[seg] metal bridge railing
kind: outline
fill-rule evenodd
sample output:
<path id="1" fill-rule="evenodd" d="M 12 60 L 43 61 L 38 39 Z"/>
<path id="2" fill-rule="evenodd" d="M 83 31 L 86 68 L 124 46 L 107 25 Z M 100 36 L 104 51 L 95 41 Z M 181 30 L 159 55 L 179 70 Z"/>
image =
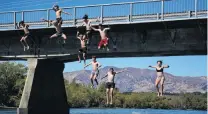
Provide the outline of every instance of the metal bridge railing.
<path id="1" fill-rule="evenodd" d="M 102 23 L 103 24 L 136 23 L 145 22 L 160 21 L 171 20 L 186 19 L 207 18 L 207 0 L 150 0 L 148 1 L 143 1 L 124 3 L 109 4 L 95 5 L 86 6 L 68 7 L 62 9 L 72 14 L 72 16 L 62 14 L 63 21 L 63 26 L 68 27 L 73 27 L 78 24 L 81 24 L 83 15 L 88 13 L 89 18 L 92 22 L 94 24 Z M 42 9 L 40 10 L 21 11 L 17 12 L 4 12 L 0 13 L 0 30 L 12 30 L 16 29 L 15 23 L 16 24 L 23 19 L 26 23 L 30 25 L 30 28 L 43 28 L 50 27 L 48 23 L 40 20 L 42 18 L 50 20 L 55 20 L 55 12 L 51 9 Z"/>

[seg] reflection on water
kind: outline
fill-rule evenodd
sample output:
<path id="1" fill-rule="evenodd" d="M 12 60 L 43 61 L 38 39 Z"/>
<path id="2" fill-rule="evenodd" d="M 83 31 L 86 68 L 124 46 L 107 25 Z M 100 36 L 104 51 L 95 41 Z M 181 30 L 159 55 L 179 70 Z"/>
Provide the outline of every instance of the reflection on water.
<path id="1" fill-rule="evenodd" d="M 70 109 L 70 114 L 207 114 L 207 111 L 203 111 L 189 110 L 168 110 L 152 109 Z M 0 110 L 0 114 L 16 114 L 16 110 Z"/>

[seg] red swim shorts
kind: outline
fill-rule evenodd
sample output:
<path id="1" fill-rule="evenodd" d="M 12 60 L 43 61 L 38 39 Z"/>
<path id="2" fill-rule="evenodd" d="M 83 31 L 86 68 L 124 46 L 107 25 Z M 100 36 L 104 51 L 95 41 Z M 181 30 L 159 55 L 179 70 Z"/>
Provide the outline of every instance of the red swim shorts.
<path id="1" fill-rule="evenodd" d="M 98 47 L 100 47 L 104 45 L 107 45 L 108 43 L 108 38 L 104 38 L 106 39 L 102 39 L 99 43 Z"/>

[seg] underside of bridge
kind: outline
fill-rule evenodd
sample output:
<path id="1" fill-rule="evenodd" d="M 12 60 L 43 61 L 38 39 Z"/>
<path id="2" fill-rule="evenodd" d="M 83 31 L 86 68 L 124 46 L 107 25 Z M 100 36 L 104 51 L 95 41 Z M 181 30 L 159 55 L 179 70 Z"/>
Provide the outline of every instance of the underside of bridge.
<path id="1" fill-rule="evenodd" d="M 90 48 L 87 58 L 91 58 L 91 55 L 95 55 L 102 58 L 109 57 L 121 57 L 144 56 L 166 56 L 189 55 L 206 55 L 207 51 L 207 19 L 192 19 L 187 20 L 170 21 L 162 22 L 143 23 L 133 24 L 126 24 L 110 25 L 111 29 L 108 33 L 109 39 L 110 37 L 109 43 L 110 51 L 108 52 L 97 49 L 98 43 L 100 39 L 98 32 L 93 32 L 90 41 L 90 46 L 87 48 Z M 80 41 L 76 37 L 77 28 L 64 28 L 64 32 L 67 36 L 67 40 L 65 45 L 60 44 L 61 38 L 55 38 L 48 42 L 47 38 L 56 32 L 54 28 L 47 28 L 43 29 L 31 29 L 32 37 L 28 41 L 31 47 L 31 49 L 27 51 L 23 51 L 23 47 L 19 41 L 22 35 L 23 35 L 23 31 L 16 30 L 12 31 L 0 31 L 0 60 L 17 60 L 37 57 L 42 58 L 55 58 L 65 62 L 75 61 L 77 58 L 76 54 L 77 54 L 80 47 Z"/>
<path id="2" fill-rule="evenodd" d="M 24 52 L 22 47 L 19 41 L 24 32 L 20 31 L 0 31 L 0 60 L 28 60 L 28 66 L 29 68 L 27 78 L 20 105 L 18 110 L 18 114 L 68 114 L 68 108 L 64 86 L 63 74 L 64 62 L 69 62 L 77 60 L 77 55 L 80 45 L 80 41 L 76 37 L 77 28 L 64 28 L 64 32 L 68 37 L 66 45 L 62 45 L 56 42 L 60 41 L 59 37 L 48 42 L 46 39 L 56 32 L 53 28 L 46 28 L 44 29 L 35 29 L 31 30 L 32 38 L 29 40 L 31 48 L 30 50 Z M 98 50 L 97 46 L 100 39 L 98 32 L 93 32 L 89 48 L 91 49 L 88 53 L 87 58 L 91 58 L 92 54 L 99 58 L 114 57 L 157 56 L 166 56 L 189 55 L 207 55 L 207 19 L 193 19 L 195 20 L 174 21 L 132 24 L 128 24 L 110 25 L 111 29 L 108 33 L 110 40 L 109 44 L 110 48 L 109 52 Z"/>

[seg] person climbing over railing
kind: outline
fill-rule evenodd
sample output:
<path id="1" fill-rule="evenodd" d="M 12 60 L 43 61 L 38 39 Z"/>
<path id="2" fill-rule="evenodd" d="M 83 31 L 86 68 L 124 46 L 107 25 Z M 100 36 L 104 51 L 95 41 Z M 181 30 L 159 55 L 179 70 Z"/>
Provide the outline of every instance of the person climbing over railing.
<path id="1" fill-rule="evenodd" d="M 64 11 L 60 8 L 59 7 L 58 5 L 54 4 L 53 7 L 54 12 L 55 10 L 56 16 L 56 20 L 58 24 L 58 25 L 62 25 L 63 21 L 62 17 L 61 16 L 62 13 L 69 15 L 73 15 L 69 13 Z"/>
<path id="2" fill-rule="evenodd" d="M 30 47 L 29 46 L 26 40 L 30 35 L 29 26 L 29 25 L 24 23 L 24 21 L 20 21 L 18 25 L 17 26 L 18 29 L 23 29 L 24 33 L 24 34 L 20 40 L 20 41 L 23 46 L 25 52 L 26 48 L 28 51 Z M 25 43 L 25 44 L 24 45 L 24 43 Z"/>
<path id="3" fill-rule="evenodd" d="M 83 22 L 81 26 L 85 26 L 86 27 L 86 31 L 87 45 L 89 46 L 90 45 L 91 35 L 92 37 L 91 30 L 91 22 L 88 18 L 88 16 L 86 13 L 83 17 Z M 88 48 L 88 50 L 89 50 L 89 49 Z"/>
<path id="4" fill-rule="evenodd" d="M 56 20 L 52 21 L 53 20 L 46 20 L 42 18 L 43 21 L 48 22 L 53 25 L 54 25 L 55 29 L 56 29 L 56 33 L 52 35 L 49 39 L 49 40 L 56 37 L 60 37 L 63 38 L 63 44 L 67 43 L 66 42 L 67 37 L 63 32 L 61 26 L 61 24 L 60 26 Z"/>
<path id="5" fill-rule="evenodd" d="M 81 46 L 80 50 L 79 48 L 78 58 L 80 63 L 81 63 L 81 59 L 80 54 L 84 55 L 83 56 L 84 61 L 84 65 L 86 65 L 86 60 L 87 48 L 87 44 L 86 29 L 84 27 L 80 26 L 81 27 L 77 27 L 77 38 L 80 40 Z"/>
<path id="6" fill-rule="evenodd" d="M 104 28 L 102 24 L 99 24 L 99 28 L 97 29 L 93 27 L 90 27 L 95 31 L 99 31 L 101 37 L 101 41 L 99 42 L 98 49 L 99 49 L 104 46 L 104 48 L 106 48 L 108 52 L 109 50 L 108 45 L 108 41 L 109 39 L 106 34 L 106 31 L 111 29 L 109 28 Z"/>

